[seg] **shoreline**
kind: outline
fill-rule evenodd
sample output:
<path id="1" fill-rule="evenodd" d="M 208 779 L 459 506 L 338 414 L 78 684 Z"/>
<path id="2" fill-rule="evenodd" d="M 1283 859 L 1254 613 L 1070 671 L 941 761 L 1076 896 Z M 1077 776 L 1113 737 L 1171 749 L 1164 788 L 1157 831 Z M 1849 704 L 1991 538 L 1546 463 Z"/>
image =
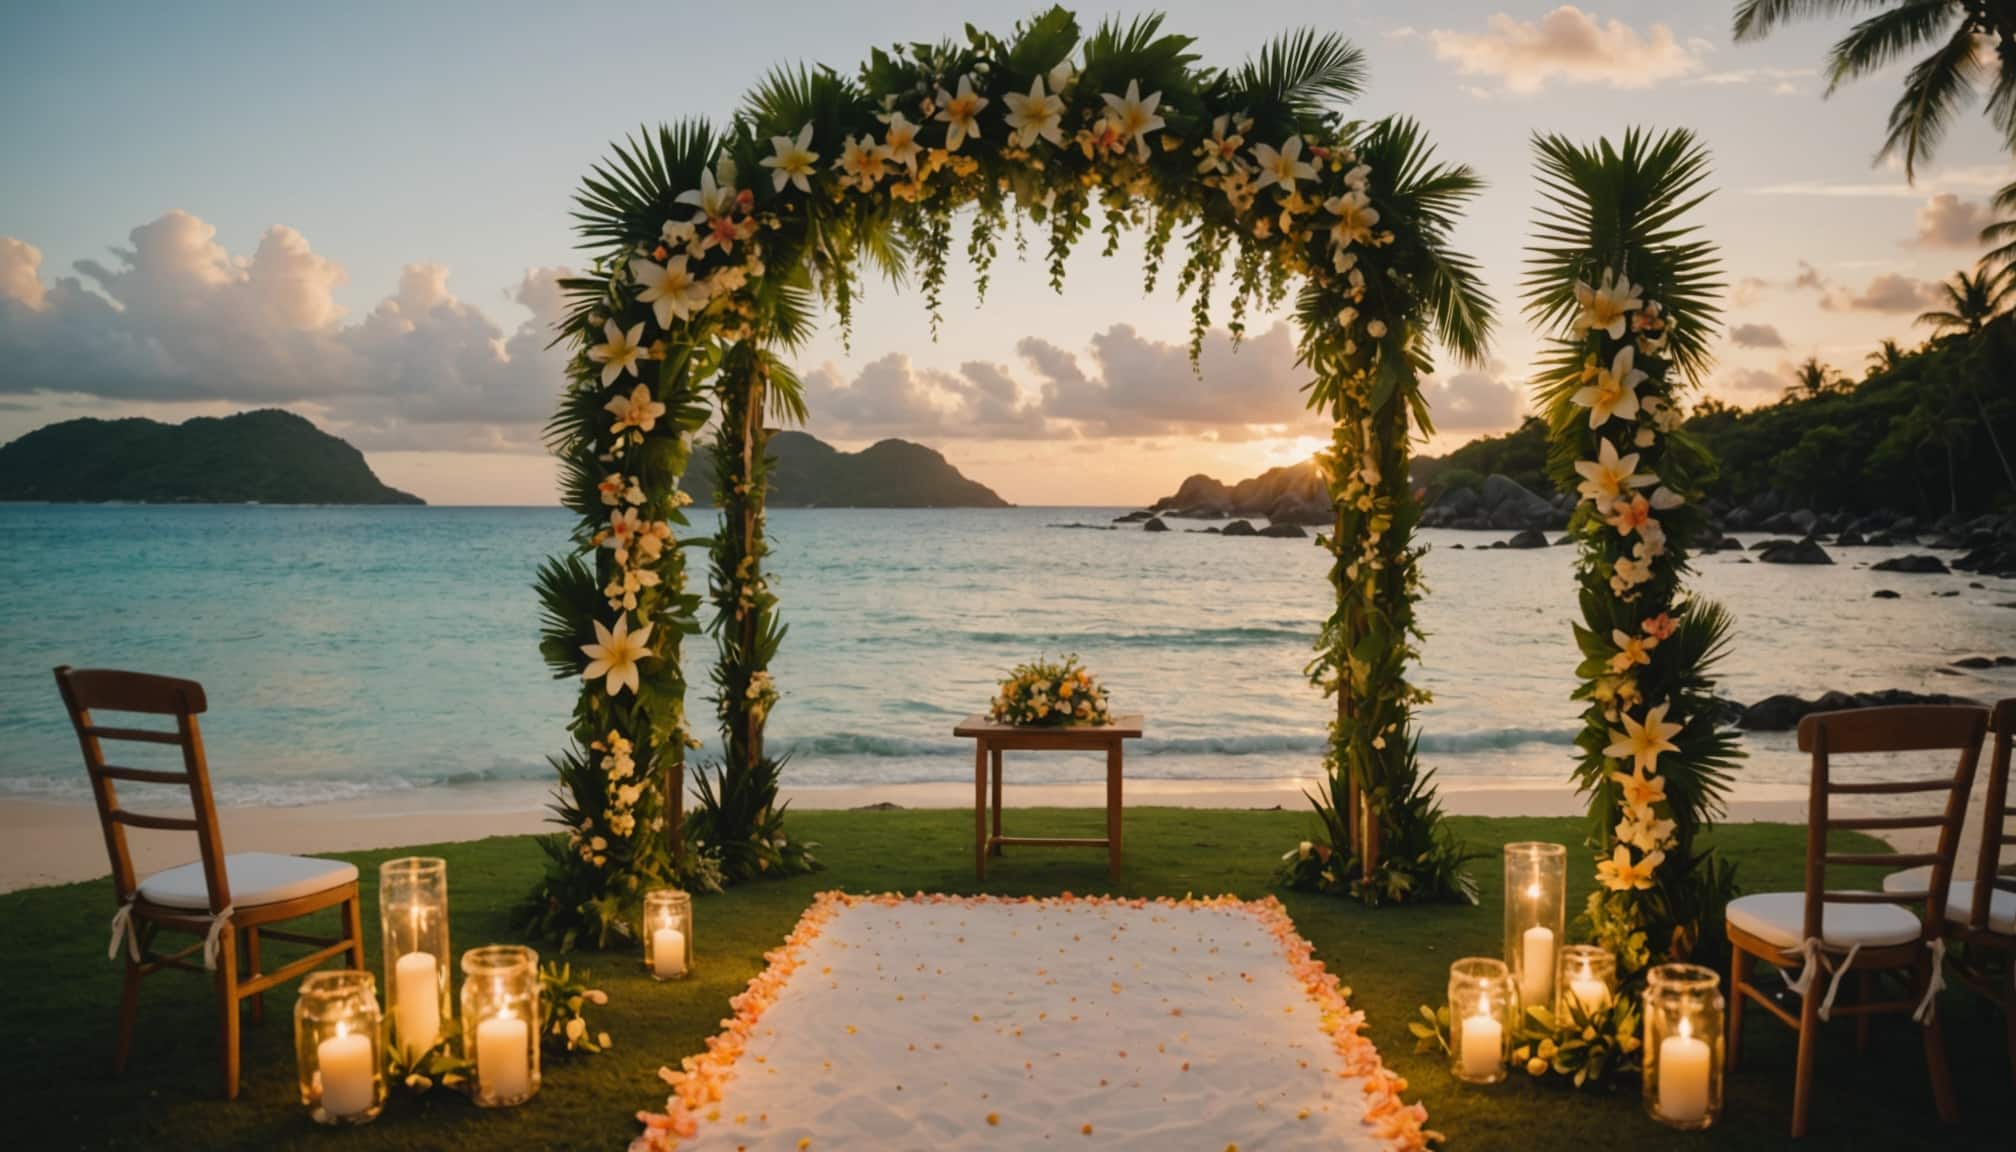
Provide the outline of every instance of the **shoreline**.
<path id="1" fill-rule="evenodd" d="M 317 853 L 368 850 L 548 832 L 549 783 L 522 782 L 419 789 L 291 807 L 221 806 L 217 809 L 227 852 Z M 10 847 L 0 858 L 0 892 L 106 877 L 110 870 L 95 808 L 89 801 L 0 797 L 0 835 Z M 1308 811 L 1304 780 L 1137 780 L 1127 781 L 1128 806 Z M 1553 817 L 1582 815 L 1585 804 L 1565 782 L 1534 778 L 1439 782 L 1444 812 L 1456 816 Z M 798 810 L 847 810 L 889 804 L 904 808 L 955 809 L 972 807 L 972 788 L 964 783 L 934 783 L 785 788 L 781 798 Z M 1804 789 L 1764 785 L 1750 789 L 1755 795 L 1732 803 L 1725 822 L 1805 822 Z M 187 833 L 141 833 L 127 837 L 136 870 L 143 875 L 195 859 L 194 839 Z M 1100 807 L 1104 802 L 1104 783 L 1089 782 L 1008 787 L 1011 807 Z"/>

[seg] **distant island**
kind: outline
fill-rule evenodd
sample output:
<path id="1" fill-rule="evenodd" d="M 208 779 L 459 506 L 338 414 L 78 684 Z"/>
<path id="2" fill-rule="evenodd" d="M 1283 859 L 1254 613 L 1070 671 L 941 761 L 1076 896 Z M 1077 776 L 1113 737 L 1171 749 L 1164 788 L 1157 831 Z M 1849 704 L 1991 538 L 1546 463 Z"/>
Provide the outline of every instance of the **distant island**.
<path id="1" fill-rule="evenodd" d="M 420 505 L 424 500 L 380 483 L 359 450 L 295 414 L 278 410 L 255 410 L 221 418 L 196 417 L 177 425 L 141 418 L 110 420 L 84 418 L 43 426 L 0 448 L 0 501 Z"/>
<path id="2" fill-rule="evenodd" d="M 767 449 L 775 461 L 767 503 L 770 507 L 943 508 L 1004 508 L 1012 506 L 989 488 L 965 477 L 936 450 L 900 439 L 885 439 L 857 452 L 844 452 L 806 433 L 781 430 L 771 435 Z M 681 484 L 699 505 L 714 504 L 714 463 L 704 444 L 695 451 Z"/>

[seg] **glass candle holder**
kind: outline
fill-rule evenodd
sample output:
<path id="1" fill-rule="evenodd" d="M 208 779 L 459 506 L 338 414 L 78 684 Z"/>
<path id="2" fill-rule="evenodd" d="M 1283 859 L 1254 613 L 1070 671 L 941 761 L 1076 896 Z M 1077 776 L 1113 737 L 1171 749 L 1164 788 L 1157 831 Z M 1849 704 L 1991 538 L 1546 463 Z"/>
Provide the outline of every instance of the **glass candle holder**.
<path id="1" fill-rule="evenodd" d="M 395 1042 L 410 1060 L 434 1047 L 451 1021 L 449 924 L 446 861 L 440 858 L 406 857 L 386 861 L 381 865 L 379 899 L 386 994 Z"/>
<path id="2" fill-rule="evenodd" d="M 470 950 L 463 955 L 462 1023 L 464 1055 L 473 1065 L 473 1101 L 481 1107 L 501 1107 L 521 1104 L 537 1093 L 540 1083 L 540 990 L 537 952 L 527 947 L 512 945 L 491 945 Z"/>
<path id="3" fill-rule="evenodd" d="M 1504 962 L 1490 958 L 1466 958 L 1451 964 L 1447 996 L 1451 1022 L 1451 1074 L 1462 1082 L 1490 1085 L 1506 1077 L 1506 1056 L 1518 1017 L 1518 1001 L 1509 968 Z"/>
<path id="4" fill-rule="evenodd" d="M 1716 971 L 1699 965 L 1669 964 L 1651 968 L 1644 996 L 1643 1094 L 1646 1111 L 1654 1119 L 1675 1129 L 1696 1130 L 1709 1128 L 1722 1107 L 1724 1060 L 1723 1000 Z"/>
<path id="5" fill-rule="evenodd" d="M 294 1016 L 299 1091 L 315 1122 L 334 1125 L 368 1123 L 379 1115 L 386 1097 L 382 1018 L 371 973 L 355 970 L 309 972 L 300 986 Z"/>
<path id="6" fill-rule="evenodd" d="M 647 891 L 644 896 L 643 921 L 644 962 L 648 971 L 658 980 L 684 979 L 691 971 L 693 963 L 693 936 L 691 893 L 674 889 L 660 888 Z"/>
<path id="7" fill-rule="evenodd" d="M 1561 948 L 1556 981 L 1558 993 L 1554 1011 L 1558 1020 L 1569 1023 L 1578 1015 L 1595 1016 L 1608 1010 L 1616 990 L 1616 964 L 1614 955 L 1605 948 L 1577 944 Z"/>
<path id="8" fill-rule="evenodd" d="M 1510 968 L 1524 1005 L 1553 1006 L 1558 949 L 1563 941 L 1565 927 L 1566 847 L 1560 844 L 1521 842 L 1504 846 L 1504 904 L 1505 962 Z"/>

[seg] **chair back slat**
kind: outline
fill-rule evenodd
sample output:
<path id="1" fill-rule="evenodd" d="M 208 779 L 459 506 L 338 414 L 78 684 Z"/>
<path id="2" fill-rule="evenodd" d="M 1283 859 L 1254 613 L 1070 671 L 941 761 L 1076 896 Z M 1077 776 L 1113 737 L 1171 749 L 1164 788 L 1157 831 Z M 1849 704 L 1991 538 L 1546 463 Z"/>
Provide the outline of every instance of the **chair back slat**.
<path id="1" fill-rule="evenodd" d="M 2012 753 L 2012 743 L 2016 743 L 2016 697 L 1996 703 L 1990 721 L 1993 737 L 1975 882 L 1968 920 L 1969 929 L 1982 932 L 1991 931 L 1990 911 L 1996 891 L 2016 893 L 2016 865 L 2005 864 L 2001 857 L 2009 838 L 2005 825 L 2010 816 L 2016 815 L 2016 805 L 2010 804 L 2009 787 Z"/>
<path id="2" fill-rule="evenodd" d="M 1822 939 L 1826 903 L 1919 902 L 1919 898 L 1877 893 L 1830 892 L 1827 882 L 1828 865 L 1869 865 L 1896 868 L 1930 865 L 1931 879 L 1923 898 L 1922 939 L 1929 940 L 1941 931 L 1955 859 L 1982 744 L 1991 716 L 1986 708 L 1962 706 L 1901 706 L 1810 714 L 1801 720 L 1797 746 L 1811 755 L 1810 818 L 1806 865 L 1804 937 Z M 1836 783 L 1832 778 L 1832 758 L 1837 756 L 1951 750 L 1959 755 L 1951 777 L 1880 783 Z M 1831 832 L 1857 829 L 1938 828 L 1935 851 L 1839 852 L 1828 849 Z M 1908 795 L 1923 794 L 1926 810 L 1909 817 L 1832 817 L 1831 802 L 1836 795 Z M 1928 810 L 1937 802 L 1937 815 Z"/>
<path id="3" fill-rule="evenodd" d="M 127 829 L 196 832 L 212 913 L 220 912 L 231 903 L 220 834 L 198 719 L 208 706 L 202 686 L 194 681 L 120 670 L 60 668 L 54 669 L 54 676 L 79 742 L 93 791 L 112 872 L 116 899 L 123 905 L 133 899 L 138 884 L 127 839 Z M 131 811 L 120 806 L 116 781 L 186 785 L 193 811 L 192 817 L 166 817 Z M 107 764 L 103 748 L 105 740 L 174 745 L 182 750 L 182 771 L 132 769 Z M 175 720 L 174 732 L 99 725 L 92 720 L 92 709 L 170 716 Z"/>

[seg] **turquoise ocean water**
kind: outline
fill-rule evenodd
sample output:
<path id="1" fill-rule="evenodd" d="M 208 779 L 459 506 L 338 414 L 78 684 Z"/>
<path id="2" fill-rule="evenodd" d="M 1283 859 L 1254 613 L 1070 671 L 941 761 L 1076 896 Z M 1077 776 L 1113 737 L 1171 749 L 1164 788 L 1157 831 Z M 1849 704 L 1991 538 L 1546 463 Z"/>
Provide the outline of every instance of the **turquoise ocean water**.
<path id="1" fill-rule="evenodd" d="M 547 777 L 545 757 L 561 748 L 575 684 L 551 680 L 536 652 L 535 566 L 565 543 L 570 517 L 559 509 L 0 506 L 0 794 L 84 797 L 83 771 L 48 670 L 56 664 L 125 667 L 192 677 L 206 684 L 212 708 L 204 723 L 222 801 L 297 804 L 377 791 Z M 984 705 L 1000 672 L 1027 657 L 1075 651 L 1110 685 L 1116 710 L 1148 714 L 1150 736 L 1129 757 L 1130 776 L 1202 780 L 1306 779 L 1318 770 L 1326 705 L 1300 674 L 1325 607 L 1324 558 L 1311 542 L 1053 528 L 1067 522 L 1105 523 L 1123 509 L 773 511 L 774 577 L 790 632 L 775 671 L 784 694 L 770 727 L 772 747 L 793 750 L 786 783 L 808 787 L 969 779 L 970 751 L 949 735 L 955 721 Z M 1745 564 L 1732 552 L 1702 558 L 1696 587 L 1734 610 L 1740 626 L 1725 678 L 1726 693 L 1746 702 L 1774 692 L 1903 687 L 1992 697 L 2016 693 L 2016 673 L 1946 670 L 1959 655 L 2016 653 L 2015 580 L 1876 574 L 1865 566 L 1894 550 L 1845 549 L 1831 569 Z M 1423 716 L 1423 758 L 1453 784 L 1522 783 L 1565 778 L 1573 722 L 1570 549 L 1480 552 L 1496 534 L 1431 532 L 1421 682 L 1436 694 Z M 1785 736 L 1753 738 L 1749 784 L 1791 784 L 1804 773 Z M 1093 763 L 1031 760 L 1023 779 L 1092 779 Z M 1877 587 L 1898 588 L 1901 600 L 1871 599 Z M 689 660 L 712 655 L 705 640 L 689 648 Z"/>

